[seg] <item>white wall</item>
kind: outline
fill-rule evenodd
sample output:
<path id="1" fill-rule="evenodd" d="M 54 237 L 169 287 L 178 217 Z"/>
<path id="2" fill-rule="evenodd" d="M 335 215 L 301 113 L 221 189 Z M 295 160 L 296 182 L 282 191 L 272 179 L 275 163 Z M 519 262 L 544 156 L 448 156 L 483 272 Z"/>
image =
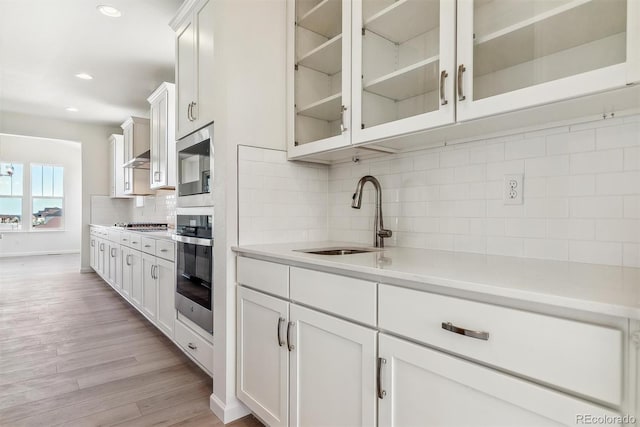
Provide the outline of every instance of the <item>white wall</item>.
<path id="1" fill-rule="evenodd" d="M 246 408 L 236 399 L 235 364 L 235 257 L 231 249 L 237 242 L 237 149 L 239 145 L 249 145 L 284 150 L 286 146 L 286 2 L 267 0 L 221 0 L 215 2 L 214 46 L 215 60 L 214 80 L 216 97 L 214 105 L 214 144 L 215 148 L 214 171 L 214 193 L 215 215 L 214 220 L 215 256 L 213 305 L 214 319 L 214 380 L 211 409 L 225 422 L 246 414 Z"/>
<path id="2" fill-rule="evenodd" d="M 81 266 L 85 271 L 89 269 L 89 254 L 86 249 L 89 245 L 90 201 L 90 196 L 94 194 L 101 195 L 107 195 L 109 191 L 108 178 L 108 167 L 109 145 L 107 139 L 110 134 L 122 132 L 120 128 L 93 124 L 51 119 L 23 114 L 2 112 L 0 116 L 0 133 L 46 138 L 50 138 L 80 142 L 82 147 L 82 213 L 81 222 L 82 230 L 81 253 Z"/>
<path id="3" fill-rule="evenodd" d="M 12 256 L 38 254 L 65 253 L 80 252 L 82 212 L 82 178 L 81 147 L 79 143 L 75 142 L 0 134 L 0 160 L 23 164 L 24 183 L 23 216 L 22 231 L 0 231 L 4 237 L 0 240 L 0 256 Z M 28 231 L 31 217 L 24 215 L 25 209 L 30 212 L 30 164 L 57 164 L 64 167 L 64 230 L 58 231 Z"/>

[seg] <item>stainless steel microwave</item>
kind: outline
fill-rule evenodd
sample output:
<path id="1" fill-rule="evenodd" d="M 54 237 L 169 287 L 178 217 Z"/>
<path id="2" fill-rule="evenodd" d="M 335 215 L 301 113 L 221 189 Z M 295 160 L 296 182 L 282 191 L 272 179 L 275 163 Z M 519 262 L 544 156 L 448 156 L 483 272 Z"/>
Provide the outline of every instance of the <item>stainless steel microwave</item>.
<path id="1" fill-rule="evenodd" d="M 213 123 L 178 141 L 176 145 L 177 175 L 177 207 L 204 207 L 213 206 L 213 195 L 212 191 L 213 181 L 214 150 L 213 139 Z"/>

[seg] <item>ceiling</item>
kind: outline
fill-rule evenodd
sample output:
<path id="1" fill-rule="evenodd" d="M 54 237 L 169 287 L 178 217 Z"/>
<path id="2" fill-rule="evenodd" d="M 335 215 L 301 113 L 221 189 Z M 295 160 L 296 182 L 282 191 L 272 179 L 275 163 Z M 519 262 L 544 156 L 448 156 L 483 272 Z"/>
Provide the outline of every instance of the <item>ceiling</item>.
<path id="1" fill-rule="evenodd" d="M 69 120 L 118 125 L 131 115 L 145 117 L 149 116 L 149 106 L 146 99 L 162 81 L 174 82 L 174 34 L 168 25 L 183 0 L 0 0 L 0 112 L 8 111 Z M 118 18 L 110 18 L 99 13 L 96 8 L 100 3 L 117 7 L 123 14 Z M 74 75 L 83 72 L 92 75 L 94 80 L 81 80 Z M 77 108 L 77 112 L 66 111 L 67 106 Z"/>

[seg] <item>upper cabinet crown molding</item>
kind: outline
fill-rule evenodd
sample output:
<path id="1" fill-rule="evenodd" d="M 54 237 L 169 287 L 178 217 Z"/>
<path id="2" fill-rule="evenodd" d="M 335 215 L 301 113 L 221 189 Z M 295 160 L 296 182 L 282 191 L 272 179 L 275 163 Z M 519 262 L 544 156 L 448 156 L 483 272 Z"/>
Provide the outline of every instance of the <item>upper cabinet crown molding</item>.
<path id="1" fill-rule="evenodd" d="M 183 24 L 185 20 L 189 18 L 194 8 L 198 3 L 202 3 L 203 0 L 185 0 L 182 4 L 178 10 L 176 14 L 171 20 L 169 24 L 173 31 L 178 31 L 179 27 Z"/>

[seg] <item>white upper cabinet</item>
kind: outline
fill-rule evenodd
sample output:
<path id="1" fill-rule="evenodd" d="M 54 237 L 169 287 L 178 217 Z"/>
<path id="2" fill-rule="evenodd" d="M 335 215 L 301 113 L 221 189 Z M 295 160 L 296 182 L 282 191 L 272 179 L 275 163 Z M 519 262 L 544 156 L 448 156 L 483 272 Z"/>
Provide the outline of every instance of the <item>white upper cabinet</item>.
<path id="1" fill-rule="evenodd" d="M 355 144 L 402 134 L 455 122 L 454 80 L 455 72 L 455 2 L 448 0 L 358 0 L 353 2 L 353 143 Z"/>
<path id="2" fill-rule="evenodd" d="M 459 121 L 525 108 L 624 86 L 637 80 L 640 6 L 635 0 L 559 0 L 547 1 L 525 0 L 518 1 L 502 0 L 481 1 L 477 0 L 458 0 L 458 25 L 457 48 L 458 78 L 458 108 L 457 117 Z"/>
<path id="3" fill-rule="evenodd" d="M 484 127 L 479 122 L 455 127 L 450 125 L 538 106 L 557 104 L 532 117 L 523 112 L 519 120 L 504 121 L 504 129 L 546 122 L 577 118 L 571 107 L 559 115 L 557 103 L 583 97 L 586 104 L 583 114 L 600 114 L 603 110 L 636 108 L 640 103 L 626 98 L 611 105 L 612 91 L 640 81 L 640 2 L 632 0 L 387 0 L 289 0 L 290 105 L 289 158 L 332 159 L 322 153 L 347 147 L 356 148 L 383 141 L 392 147 L 370 146 L 374 150 L 403 149 L 402 137 L 442 128 L 437 137 L 443 139 L 474 135 Z"/>
<path id="4" fill-rule="evenodd" d="M 124 156 L 124 140 L 123 135 L 112 134 L 108 139 L 110 147 L 109 168 L 110 177 L 109 181 L 110 185 L 110 198 L 124 198 L 131 197 L 124 193 L 125 189 L 125 169 L 121 166 L 125 163 Z"/>
<path id="5" fill-rule="evenodd" d="M 150 105 L 150 189 L 175 188 L 175 84 L 165 82 L 147 99 Z"/>
<path id="6" fill-rule="evenodd" d="M 210 0 L 189 0 L 184 3 L 174 20 L 170 24 L 176 33 L 176 82 L 177 82 L 175 107 L 176 117 L 176 138 L 179 139 L 199 129 L 213 121 L 213 106 L 214 96 L 213 77 L 214 45 L 213 16 L 214 2 Z"/>
<path id="7" fill-rule="evenodd" d="M 293 77 L 289 84 L 289 105 L 292 119 L 289 124 L 289 140 L 290 153 L 301 155 L 310 152 L 325 151 L 349 145 L 351 140 L 351 0 L 288 0 L 289 29 L 289 57 Z"/>

